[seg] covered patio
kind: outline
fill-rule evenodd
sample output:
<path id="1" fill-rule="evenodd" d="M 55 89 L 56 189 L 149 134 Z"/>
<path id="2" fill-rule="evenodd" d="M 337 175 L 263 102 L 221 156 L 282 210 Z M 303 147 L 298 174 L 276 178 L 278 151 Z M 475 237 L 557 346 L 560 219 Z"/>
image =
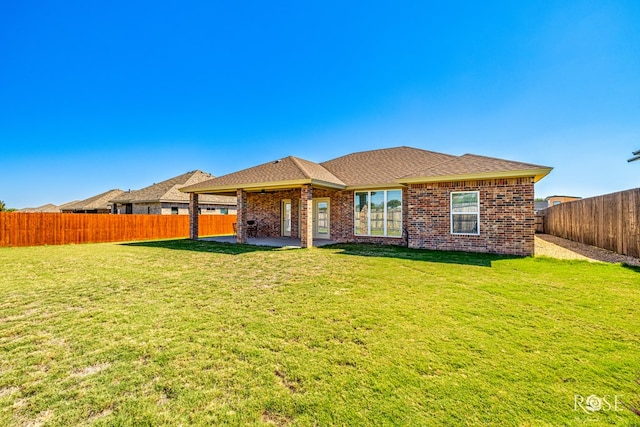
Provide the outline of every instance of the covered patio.
<path id="1" fill-rule="evenodd" d="M 235 196 L 237 200 L 237 220 L 234 239 L 239 243 L 245 243 L 278 247 L 289 246 L 304 248 L 334 243 L 339 239 L 331 234 L 331 205 L 335 200 L 336 195 L 346 188 L 345 184 L 319 164 L 290 156 L 289 157 L 179 189 L 190 194 L 190 238 L 198 239 L 198 208 L 200 195 L 220 195 Z"/>

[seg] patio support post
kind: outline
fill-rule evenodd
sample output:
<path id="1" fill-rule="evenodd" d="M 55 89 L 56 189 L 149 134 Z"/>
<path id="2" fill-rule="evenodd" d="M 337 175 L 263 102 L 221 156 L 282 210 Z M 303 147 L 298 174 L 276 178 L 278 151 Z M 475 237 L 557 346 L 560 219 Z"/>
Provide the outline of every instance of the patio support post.
<path id="1" fill-rule="evenodd" d="M 189 235 L 191 240 L 197 240 L 199 236 L 199 232 L 198 228 L 199 224 L 198 208 L 199 202 L 199 195 L 196 193 L 190 193 L 189 209 L 190 223 L 190 230 Z"/>
<path id="2" fill-rule="evenodd" d="M 247 219 L 247 197 L 246 192 L 242 189 L 237 189 L 237 216 L 236 235 L 236 239 L 237 243 L 247 243 L 247 227 L 246 223 Z"/>
<path id="3" fill-rule="evenodd" d="M 300 232 L 301 248 L 308 248 L 313 246 L 313 216 L 312 193 L 312 186 L 307 184 L 302 186 L 301 191 L 301 209 L 300 213 L 301 217 L 300 220 L 301 228 Z"/>

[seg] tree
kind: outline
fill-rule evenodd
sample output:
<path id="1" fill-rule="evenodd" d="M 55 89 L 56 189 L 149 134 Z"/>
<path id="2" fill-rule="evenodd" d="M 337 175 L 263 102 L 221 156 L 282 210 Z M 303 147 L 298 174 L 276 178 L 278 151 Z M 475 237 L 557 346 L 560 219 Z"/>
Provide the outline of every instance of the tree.
<path id="1" fill-rule="evenodd" d="M 388 208 L 393 209 L 398 207 L 402 204 L 401 203 L 399 200 L 395 200 L 389 200 L 387 204 Z"/>
<path id="2" fill-rule="evenodd" d="M 11 209 L 7 208 L 5 202 L 1 200 L 0 201 L 0 212 L 10 212 L 15 211 L 15 209 Z"/>

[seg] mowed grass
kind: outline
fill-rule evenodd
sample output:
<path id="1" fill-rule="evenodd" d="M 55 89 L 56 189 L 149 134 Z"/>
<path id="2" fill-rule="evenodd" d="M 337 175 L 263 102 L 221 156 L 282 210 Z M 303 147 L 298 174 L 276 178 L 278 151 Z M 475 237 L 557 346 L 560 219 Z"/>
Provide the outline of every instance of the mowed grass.
<path id="1" fill-rule="evenodd" d="M 622 266 L 538 258 L 519 258 L 412 250 L 382 246 L 348 245 L 306 250 L 280 250 L 179 240 L 122 244 L 98 244 L 0 249 L 0 425 L 102 425 L 106 426 L 183 425 L 509 425 L 631 425 L 640 419 L 614 400 L 633 401 L 640 397 L 640 386 L 634 382 L 640 372 L 640 271 Z M 604 397 L 613 405 L 591 412 L 576 406 L 576 395 Z"/>

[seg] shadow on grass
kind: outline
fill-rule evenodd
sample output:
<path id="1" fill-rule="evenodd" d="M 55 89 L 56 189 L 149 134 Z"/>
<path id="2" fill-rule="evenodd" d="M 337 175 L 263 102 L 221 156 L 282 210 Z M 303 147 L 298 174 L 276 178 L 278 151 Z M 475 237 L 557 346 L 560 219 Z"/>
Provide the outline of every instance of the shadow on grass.
<path id="1" fill-rule="evenodd" d="M 392 258 L 441 263 L 491 267 L 494 261 L 521 258 L 513 256 L 489 254 L 413 249 L 399 246 L 370 244 L 343 243 L 323 246 L 316 249 L 321 250 L 338 250 L 337 255 L 343 255 Z M 122 243 L 123 246 L 158 248 L 162 249 L 191 251 L 235 255 L 256 252 L 266 252 L 283 250 L 284 248 L 232 243 L 224 243 L 208 241 L 184 239 L 176 239 L 172 240 L 145 241 Z"/>
<path id="2" fill-rule="evenodd" d="M 631 265 L 629 264 L 623 263 L 622 265 L 623 267 L 632 271 L 636 273 L 640 273 L 640 266 Z"/>
<path id="3" fill-rule="evenodd" d="M 365 244 L 336 244 L 322 247 L 320 250 L 329 249 L 340 250 L 339 254 L 346 255 L 372 257 L 382 257 L 451 264 L 471 265 L 475 266 L 490 267 L 494 261 L 513 259 L 521 259 L 522 257 L 503 255 L 446 251 L 441 251 L 418 249 L 413 249 L 405 247 L 387 245 Z"/>
<path id="4" fill-rule="evenodd" d="M 243 244 L 229 243 L 223 243 L 207 241 L 184 239 L 176 239 L 174 240 L 146 241 L 122 243 L 123 246 L 144 247 L 201 252 L 235 255 L 239 255 L 254 252 L 266 252 L 281 249 L 274 247 L 260 246 Z"/>

